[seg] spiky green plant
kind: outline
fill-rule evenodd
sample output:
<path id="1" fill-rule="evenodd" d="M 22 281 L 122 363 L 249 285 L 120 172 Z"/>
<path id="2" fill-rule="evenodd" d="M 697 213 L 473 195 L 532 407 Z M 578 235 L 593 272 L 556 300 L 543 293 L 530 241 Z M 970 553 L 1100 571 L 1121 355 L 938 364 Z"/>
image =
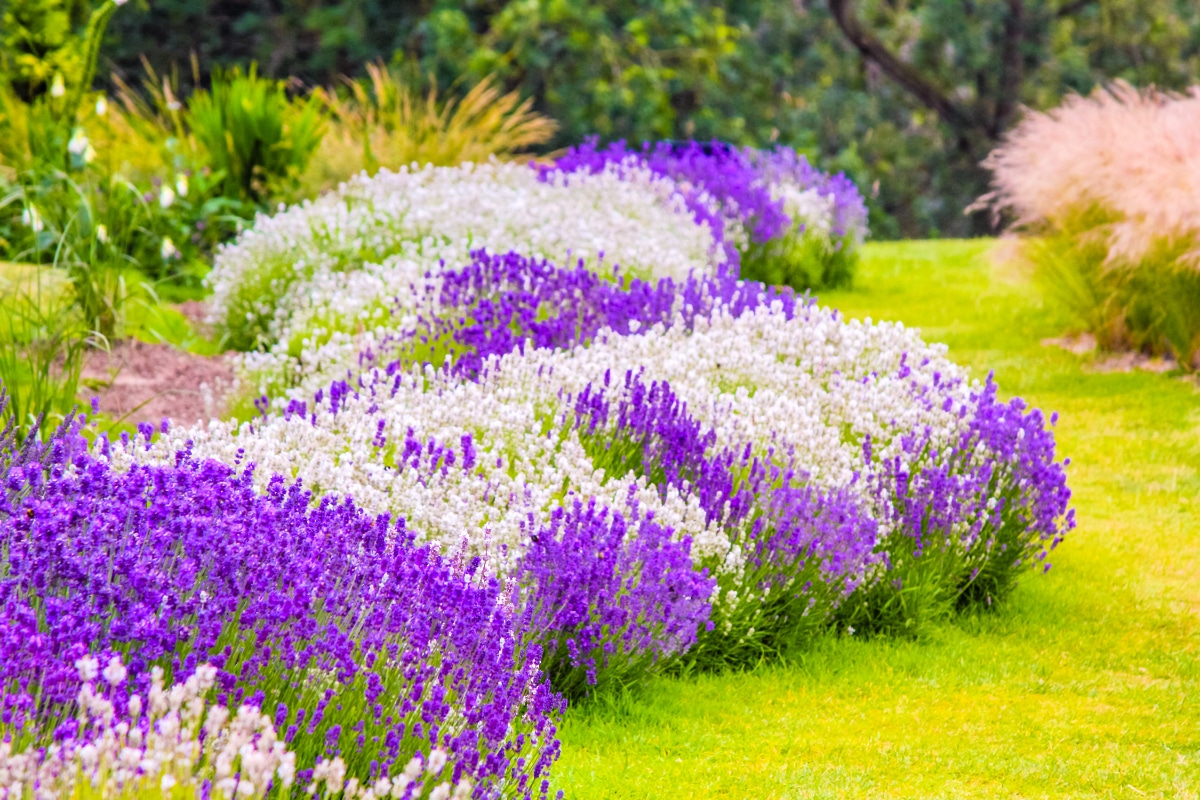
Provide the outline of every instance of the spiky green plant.
<path id="1" fill-rule="evenodd" d="M 261 204 L 284 192 L 299 179 L 325 133 L 325 115 L 321 101 L 316 97 L 294 101 L 289 98 L 283 83 L 260 77 L 254 65 L 245 74 L 238 68 L 214 73 L 211 90 L 196 91 L 188 101 L 189 123 L 196 138 L 206 152 L 210 167 L 224 175 L 224 195 Z"/>

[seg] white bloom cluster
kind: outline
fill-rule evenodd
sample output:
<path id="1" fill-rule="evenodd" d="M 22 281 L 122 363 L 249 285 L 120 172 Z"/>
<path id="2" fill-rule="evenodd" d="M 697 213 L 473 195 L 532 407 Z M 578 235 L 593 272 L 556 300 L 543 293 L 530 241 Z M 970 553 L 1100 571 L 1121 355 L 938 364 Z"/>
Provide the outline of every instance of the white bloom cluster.
<path id="1" fill-rule="evenodd" d="M 310 794 L 316 794 L 324 785 L 323 796 L 330 797 L 340 795 L 343 800 L 384 800 L 388 798 L 412 800 L 466 800 L 471 796 L 472 788 L 470 781 L 463 776 L 456 785 L 448 781 L 437 781 L 448 763 L 448 755 L 444 750 L 434 749 L 424 764 L 419 756 L 414 756 L 401 773 L 391 778 L 384 776 L 369 784 L 360 782 L 355 778 L 345 779 L 345 764 L 339 756 L 331 760 L 319 760 L 312 775 L 312 781 L 307 790 Z"/>
<path id="2" fill-rule="evenodd" d="M 82 683 L 77 699 L 80 711 L 77 738 L 65 743 L 15 752 L 11 740 L 0 745 L 0 786 L 10 800 L 27 797 L 48 800 L 76 796 L 80 786 L 88 785 L 88 795 L 102 800 L 159 791 L 167 797 L 178 786 L 198 795 L 202 782 L 210 781 L 214 798 L 262 798 L 272 784 L 290 788 L 296 775 L 295 756 L 277 736 L 270 719 L 256 708 L 242 705 L 234 716 L 222 705 L 206 706 L 205 696 L 215 683 L 217 668 L 202 664 L 185 682 L 165 688 L 162 669 L 155 667 L 145 710 L 138 694 L 128 698 L 128 718 L 117 721 L 115 705 L 91 683 L 100 671 L 96 658 L 86 657 L 76 663 Z M 113 690 L 125 680 L 127 670 L 114 656 L 101 675 Z"/>
<path id="3" fill-rule="evenodd" d="M 208 280 L 213 289 L 211 318 L 232 333 L 241 346 L 290 344 L 293 357 L 305 336 L 320 339 L 330 331 L 374 327 L 390 308 L 408 306 L 408 286 L 428 274 L 465 265 L 471 250 L 513 251 L 564 265 L 583 261 L 596 269 L 618 266 L 627 274 L 683 277 L 695 270 L 712 270 L 721 258 L 710 229 L 696 224 L 675 184 L 644 169 L 613 168 L 594 174 L 538 173 L 527 165 L 493 163 L 414 168 L 353 179 L 329 195 L 291 208 L 273 217 L 260 216 L 253 228 L 219 252 Z"/>
<path id="4" fill-rule="evenodd" d="M 801 307 L 790 319 L 778 304 L 735 316 L 722 307 L 690 329 L 681 323 L 626 336 L 603 332 L 592 344 L 565 351 L 527 349 L 490 360 L 477 380 L 465 380 L 428 366 L 391 376 L 369 369 L 333 414 L 330 401 L 310 405 L 305 414 L 280 415 L 240 425 L 214 421 L 206 427 L 172 429 L 148 446 L 142 441 L 111 449 L 118 467 L 133 461 L 167 463 L 190 441 L 194 455 L 232 463 L 256 463 L 256 479 L 265 484 L 274 473 L 300 479 L 315 492 L 348 495 L 369 511 L 401 515 L 419 539 L 453 549 L 471 536 L 470 545 L 502 572 L 525 550 L 530 536 L 554 509 L 590 497 L 621 511 L 653 511 L 658 521 L 692 538 L 695 559 L 720 560 L 736 571 L 742 558 L 719 524 L 708 524 L 697 499 L 651 485 L 638 474 L 608 475 L 599 469 L 574 427 L 574 401 L 589 384 L 599 389 L 608 374 L 615 391 L 627 372 L 641 373 L 643 382 L 666 381 L 700 423 L 717 434 L 717 447 L 741 452 L 748 443 L 759 457 L 794 467 L 808 484 L 865 492 L 865 475 L 883 459 L 902 454 L 900 435 L 929 430 L 931 448 L 943 451 L 965 424 L 959 412 L 969 401 L 970 388 L 961 369 L 946 359 L 944 346 L 925 344 L 915 332 L 900 325 L 847 321 L 827 308 Z M 458 451 L 456 464 L 428 463 L 430 439 Z M 425 447 L 419 469 L 404 455 L 406 439 Z M 463 437 L 469 437 L 475 465 L 465 470 Z M 864 464 L 863 442 L 870 436 L 872 464 Z"/>
<path id="5" fill-rule="evenodd" d="M 822 195 L 817 188 L 803 189 L 791 182 L 782 182 L 771 185 L 772 198 L 782 201 L 785 212 L 793 222 L 793 226 L 802 225 L 805 235 L 818 237 L 831 245 L 836 215 L 836 197 L 833 193 Z M 855 231 L 856 237 L 861 237 L 862 231 Z"/>

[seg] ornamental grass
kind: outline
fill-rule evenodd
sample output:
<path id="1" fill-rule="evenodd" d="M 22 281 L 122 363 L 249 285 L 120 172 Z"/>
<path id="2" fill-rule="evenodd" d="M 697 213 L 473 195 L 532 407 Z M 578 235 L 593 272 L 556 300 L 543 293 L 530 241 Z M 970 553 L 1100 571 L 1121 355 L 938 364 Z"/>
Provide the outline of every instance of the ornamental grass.
<path id="1" fill-rule="evenodd" d="M 1050 112 L 1030 113 L 984 163 L 993 173 L 994 191 L 980 201 L 998 213 L 1012 214 L 1014 227 L 1030 235 L 1023 251 L 1055 298 L 1105 347 L 1130 347 L 1173 354 L 1182 369 L 1200 368 L 1200 92 L 1195 88 L 1184 94 L 1136 88 L 1119 81 L 1086 97 L 1073 96 Z"/>

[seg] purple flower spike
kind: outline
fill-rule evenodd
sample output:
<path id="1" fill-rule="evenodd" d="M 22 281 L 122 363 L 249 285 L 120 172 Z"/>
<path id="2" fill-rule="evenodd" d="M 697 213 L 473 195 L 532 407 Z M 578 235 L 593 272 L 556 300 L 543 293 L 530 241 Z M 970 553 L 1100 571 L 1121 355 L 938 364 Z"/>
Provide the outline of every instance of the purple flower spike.
<path id="1" fill-rule="evenodd" d="M 179 453 L 173 466 L 133 467 L 124 474 L 87 455 L 77 429 L 68 426 L 46 445 L 0 442 L 0 561 L 5 579 L 0 585 L 0 707 L 19 715 L 28 734 L 41 739 L 69 736 L 78 679 L 75 661 L 91 653 L 103 663 L 119 651 L 129 671 L 122 690 L 146 697 L 153 665 L 165 667 L 169 675 L 185 675 L 204 660 L 218 668 L 217 684 L 225 703 L 245 702 L 276 710 L 275 720 L 308 770 L 319 753 L 341 754 L 352 776 L 368 779 L 373 761 L 401 769 L 413 755 L 441 747 L 483 796 L 541 773 L 558 757 L 554 723 L 564 704 L 543 679 L 527 613 L 519 610 L 514 592 L 410 541 L 401 525 L 365 514 L 351 502 L 325 496 L 318 504 L 299 486 L 276 477 L 262 496 L 252 486 L 252 466 L 243 470 Z M 117 712 L 123 715 L 129 694 L 116 694 Z"/>

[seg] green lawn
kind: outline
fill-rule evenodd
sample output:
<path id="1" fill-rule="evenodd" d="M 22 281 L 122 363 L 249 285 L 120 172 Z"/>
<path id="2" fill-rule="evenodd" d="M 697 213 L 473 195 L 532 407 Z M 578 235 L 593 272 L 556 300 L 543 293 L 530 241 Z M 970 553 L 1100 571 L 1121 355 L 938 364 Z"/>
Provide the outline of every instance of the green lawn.
<path id="1" fill-rule="evenodd" d="M 1080 797 L 1198 797 L 1200 781 L 1200 390 L 1178 378 L 1148 374 L 1088 374 L 1085 358 L 1039 344 L 1065 327 L 1026 280 L 991 265 L 988 242 L 921 242 L 867 246 L 855 291 L 829 293 L 820 299 L 852 315 L 898 320 L 921 328 L 926 339 L 948 343 L 953 357 L 981 378 L 994 369 L 1002 391 L 1061 414 L 1057 432 L 1062 453 L 1074 459 L 1069 474 L 1080 526 L 1053 555 L 1050 574 L 1027 576 L 1008 603 L 994 613 L 955 621 L 920 642 L 831 636 L 786 662 L 739 674 L 654 680 L 637 697 L 599 702 L 570 711 L 562 728 L 563 756 L 555 770 L 555 783 L 569 798 Z"/>

